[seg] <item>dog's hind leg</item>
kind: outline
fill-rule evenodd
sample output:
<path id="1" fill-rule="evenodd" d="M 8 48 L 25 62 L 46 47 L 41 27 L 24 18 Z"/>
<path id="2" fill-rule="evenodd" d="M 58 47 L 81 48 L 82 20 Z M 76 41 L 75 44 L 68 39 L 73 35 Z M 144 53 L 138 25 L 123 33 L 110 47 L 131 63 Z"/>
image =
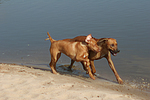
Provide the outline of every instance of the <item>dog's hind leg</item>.
<path id="1" fill-rule="evenodd" d="M 56 53 L 58 54 L 51 54 L 51 60 L 50 64 L 49 64 L 51 69 L 54 74 L 58 74 L 56 70 L 56 64 L 61 55 L 61 53 Z"/>
<path id="2" fill-rule="evenodd" d="M 73 70 L 72 69 L 72 67 L 75 61 L 71 59 L 71 63 L 68 68 L 69 71 Z"/>
<path id="3" fill-rule="evenodd" d="M 91 62 L 87 61 L 82 63 L 85 65 L 86 65 L 86 70 L 87 70 L 90 77 L 91 78 L 94 80 L 95 80 L 95 78 L 92 73 L 91 70 L 90 66 L 89 68 L 90 63 Z"/>

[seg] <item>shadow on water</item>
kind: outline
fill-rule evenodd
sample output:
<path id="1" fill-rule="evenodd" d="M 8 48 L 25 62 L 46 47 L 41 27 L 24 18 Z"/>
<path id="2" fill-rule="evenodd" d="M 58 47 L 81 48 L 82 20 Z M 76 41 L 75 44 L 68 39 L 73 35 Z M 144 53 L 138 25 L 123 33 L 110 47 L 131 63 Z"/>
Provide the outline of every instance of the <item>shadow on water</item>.
<path id="1" fill-rule="evenodd" d="M 89 75 L 83 70 L 82 69 L 78 69 L 76 66 L 72 66 L 74 67 L 70 70 L 68 67 L 70 65 L 65 65 L 57 64 L 56 67 L 57 72 L 62 75 L 71 76 L 76 78 L 81 79 L 89 82 L 89 80 L 85 80 L 86 79 L 90 79 Z M 30 63 L 26 64 L 21 64 L 23 67 L 24 65 L 30 68 L 39 69 L 45 71 L 51 71 L 50 66 L 47 64 L 35 64 Z M 110 80 L 106 78 L 102 77 L 98 74 L 95 74 L 96 79 L 98 79 L 109 82 L 113 83 L 118 84 L 118 82 Z M 46 67 L 41 67 L 41 66 L 45 66 Z"/>

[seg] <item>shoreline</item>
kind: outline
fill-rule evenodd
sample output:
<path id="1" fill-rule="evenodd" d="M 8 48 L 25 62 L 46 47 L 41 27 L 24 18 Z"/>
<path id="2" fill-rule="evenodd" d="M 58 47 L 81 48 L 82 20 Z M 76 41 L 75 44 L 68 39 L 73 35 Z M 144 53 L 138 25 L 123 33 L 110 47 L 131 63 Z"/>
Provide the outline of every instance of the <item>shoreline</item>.
<path id="1" fill-rule="evenodd" d="M 94 80 L 87 78 L 80 77 L 75 75 L 69 75 L 64 73 L 60 73 L 60 75 L 58 75 L 52 74 L 48 69 L 48 71 L 40 69 L 35 69 L 31 66 L 25 66 L 14 64 L 5 64 L 1 63 L 0 66 L 0 86 L 1 84 L 0 91 L 0 100 L 6 99 L 11 100 L 13 99 L 26 100 L 30 99 L 35 100 L 41 100 L 39 99 L 47 100 L 51 99 L 52 100 L 64 100 L 68 99 L 79 100 L 117 100 L 149 100 L 150 98 L 149 93 L 145 93 L 144 91 L 139 91 L 139 90 L 128 87 L 125 85 L 121 85 L 111 82 L 103 80 L 100 79 L 100 81 Z"/>

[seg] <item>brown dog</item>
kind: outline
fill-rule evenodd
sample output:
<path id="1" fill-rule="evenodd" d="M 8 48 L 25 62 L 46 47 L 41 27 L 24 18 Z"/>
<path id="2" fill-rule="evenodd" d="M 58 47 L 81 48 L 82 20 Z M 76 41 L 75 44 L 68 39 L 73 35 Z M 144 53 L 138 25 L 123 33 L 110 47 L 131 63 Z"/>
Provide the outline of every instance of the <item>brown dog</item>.
<path id="1" fill-rule="evenodd" d="M 93 79 L 95 79 L 95 78 L 91 72 L 91 70 L 89 66 L 90 64 L 88 56 L 89 56 L 89 50 L 93 51 L 94 52 L 100 52 L 100 50 L 97 44 L 97 41 L 96 40 L 92 38 L 91 34 L 90 34 L 87 36 L 85 36 L 85 39 L 81 42 L 70 41 L 70 39 L 59 40 L 57 41 L 51 38 L 50 34 L 49 33 L 48 31 L 47 33 L 49 37 L 50 38 L 48 38 L 44 40 L 50 40 L 51 42 L 50 52 L 51 56 L 51 61 L 49 65 L 50 65 L 51 69 L 54 74 L 57 74 L 56 68 L 54 67 L 56 67 L 56 63 L 60 57 L 61 55 L 61 53 L 63 53 L 69 57 L 73 60 L 75 61 L 84 63 L 85 66 L 84 66 L 88 72 L 90 77 Z"/>
<path id="2" fill-rule="evenodd" d="M 98 39 L 94 38 L 96 40 L 100 50 L 101 50 L 101 51 L 97 53 L 90 50 L 89 53 L 90 64 L 92 71 L 93 74 L 96 73 L 95 67 L 94 64 L 94 60 L 97 60 L 102 58 L 106 58 L 110 67 L 114 73 L 119 84 L 123 84 L 123 82 L 119 75 L 118 74 L 115 68 L 111 58 L 111 53 L 114 57 L 119 51 L 120 53 L 120 50 L 118 50 L 117 45 L 117 41 L 115 39 L 111 38 L 102 38 Z M 83 41 L 85 38 L 85 36 L 79 36 L 77 37 L 72 39 L 71 41 Z M 73 60 L 71 60 L 71 66 L 70 64 L 69 69 L 71 69 L 73 64 L 75 61 Z M 84 63 L 82 62 L 81 62 L 85 70 L 86 70 L 85 67 Z"/>

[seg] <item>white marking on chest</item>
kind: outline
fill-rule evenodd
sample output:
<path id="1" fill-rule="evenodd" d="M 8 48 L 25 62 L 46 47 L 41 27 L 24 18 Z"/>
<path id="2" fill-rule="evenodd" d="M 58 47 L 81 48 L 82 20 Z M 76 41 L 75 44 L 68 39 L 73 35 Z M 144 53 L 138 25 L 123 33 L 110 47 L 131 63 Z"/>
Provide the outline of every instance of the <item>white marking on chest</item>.
<path id="1" fill-rule="evenodd" d="M 86 55 L 84 55 L 83 58 L 86 58 Z"/>

